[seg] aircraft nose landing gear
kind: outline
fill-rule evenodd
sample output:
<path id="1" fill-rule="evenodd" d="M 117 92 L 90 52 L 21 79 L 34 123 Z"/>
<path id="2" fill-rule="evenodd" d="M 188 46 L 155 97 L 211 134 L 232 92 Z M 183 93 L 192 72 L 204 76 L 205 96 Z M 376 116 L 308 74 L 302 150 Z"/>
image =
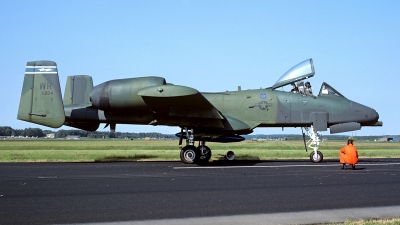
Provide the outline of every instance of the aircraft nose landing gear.
<path id="1" fill-rule="evenodd" d="M 310 127 L 312 128 L 305 127 L 305 131 L 306 130 L 308 135 L 310 138 L 310 140 L 306 143 L 305 144 L 306 150 L 307 152 L 307 144 L 308 146 L 308 147 L 313 148 L 313 153 L 312 151 L 310 155 L 310 159 L 313 163 L 317 163 L 322 162 L 323 158 L 323 154 L 319 151 L 318 151 L 320 140 L 318 136 L 318 133 L 315 131 L 313 126 Z M 305 142 L 304 134 L 303 132 L 303 138 Z"/>

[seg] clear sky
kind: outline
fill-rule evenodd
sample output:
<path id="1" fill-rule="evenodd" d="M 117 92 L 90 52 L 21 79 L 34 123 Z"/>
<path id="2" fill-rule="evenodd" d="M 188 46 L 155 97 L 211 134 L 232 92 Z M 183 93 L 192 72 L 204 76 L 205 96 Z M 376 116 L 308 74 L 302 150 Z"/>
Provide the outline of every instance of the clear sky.
<path id="1" fill-rule="evenodd" d="M 280 76 L 293 66 L 306 59 L 313 58 L 316 74 L 310 81 L 316 93 L 324 80 L 348 98 L 377 110 L 384 125 L 380 128 L 362 128 L 356 135 L 400 134 L 399 105 L 400 90 L 397 78 L 400 72 L 400 1 L 395 0 L 375 1 L 295 1 L 192 1 L 188 0 L 174 1 L 79 1 L 75 0 L 61 1 L 17 1 L 3 1 L 0 8 L 0 74 L 1 78 L 0 99 L 0 126 L 9 126 L 19 129 L 30 127 L 48 128 L 25 122 L 16 119 L 26 62 L 37 60 L 51 60 L 57 62 L 62 92 L 65 87 L 66 77 L 70 75 L 91 75 L 95 85 L 113 79 L 143 76 L 162 76 L 170 83 L 193 87 L 200 91 L 211 92 L 234 90 L 240 85 L 242 90 L 271 87 Z M 179 131 L 177 127 L 117 125 L 117 131 L 175 133 Z M 253 134 L 301 133 L 300 129 L 258 128 Z M 102 124 L 98 131 L 104 130 Z"/>

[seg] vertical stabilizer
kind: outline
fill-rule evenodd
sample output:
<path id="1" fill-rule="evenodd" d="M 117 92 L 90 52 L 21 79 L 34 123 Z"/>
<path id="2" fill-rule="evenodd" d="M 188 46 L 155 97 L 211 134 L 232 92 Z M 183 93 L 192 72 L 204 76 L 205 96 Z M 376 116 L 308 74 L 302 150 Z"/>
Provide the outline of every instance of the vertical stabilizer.
<path id="1" fill-rule="evenodd" d="M 61 94 L 58 73 L 56 63 L 51 61 L 34 61 L 32 62 L 27 62 L 26 67 L 24 81 L 20 101 L 17 119 L 42 125 L 54 128 L 62 126 L 65 120 L 65 117 Z"/>
<path id="2" fill-rule="evenodd" d="M 63 104 L 66 105 L 76 105 L 91 106 L 90 97 L 90 93 L 92 92 L 93 86 L 92 76 L 82 75 L 76 75 L 74 76 L 68 76 L 64 94 Z"/>

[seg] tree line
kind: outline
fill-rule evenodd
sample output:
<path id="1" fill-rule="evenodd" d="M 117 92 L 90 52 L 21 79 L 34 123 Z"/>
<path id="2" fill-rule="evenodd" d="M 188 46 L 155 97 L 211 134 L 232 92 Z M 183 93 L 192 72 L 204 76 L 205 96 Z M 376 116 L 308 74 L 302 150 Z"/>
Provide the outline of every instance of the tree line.
<path id="1" fill-rule="evenodd" d="M 7 137 L 36 137 L 41 138 L 46 137 L 47 134 L 54 134 L 54 138 L 65 138 L 69 135 L 75 135 L 80 137 L 93 138 L 106 138 L 129 139 L 134 139 L 150 137 L 150 138 L 163 139 L 163 138 L 168 139 L 173 139 L 178 138 L 174 135 L 168 134 L 163 134 L 155 132 L 143 132 L 139 133 L 119 132 L 108 132 L 104 131 L 100 132 L 96 131 L 95 132 L 91 132 L 80 130 L 66 130 L 62 129 L 57 131 L 45 130 L 38 128 L 14 129 L 8 126 L 0 126 L 0 136 Z"/>
<path id="2" fill-rule="evenodd" d="M 10 127 L 6 126 L 2 126 L 1 128 L 0 126 L 0 136 L 11 136 L 36 137 L 42 137 L 46 136 L 42 130 L 38 128 L 32 128 L 18 129 L 14 129 Z"/>

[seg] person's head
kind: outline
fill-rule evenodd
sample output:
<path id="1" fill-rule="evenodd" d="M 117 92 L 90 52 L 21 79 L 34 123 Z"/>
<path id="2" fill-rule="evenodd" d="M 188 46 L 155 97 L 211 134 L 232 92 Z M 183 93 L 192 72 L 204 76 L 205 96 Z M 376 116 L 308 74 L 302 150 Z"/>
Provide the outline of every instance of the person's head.
<path id="1" fill-rule="evenodd" d="M 347 144 L 350 145 L 348 144 L 353 144 L 353 139 L 348 139 Z"/>
<path id="2" fill-rule="evenodd" d="M 307 81 L 305 84 L 305 85 L 307 88 L 311 88 L 311 86 L 310 82 Z"/>

